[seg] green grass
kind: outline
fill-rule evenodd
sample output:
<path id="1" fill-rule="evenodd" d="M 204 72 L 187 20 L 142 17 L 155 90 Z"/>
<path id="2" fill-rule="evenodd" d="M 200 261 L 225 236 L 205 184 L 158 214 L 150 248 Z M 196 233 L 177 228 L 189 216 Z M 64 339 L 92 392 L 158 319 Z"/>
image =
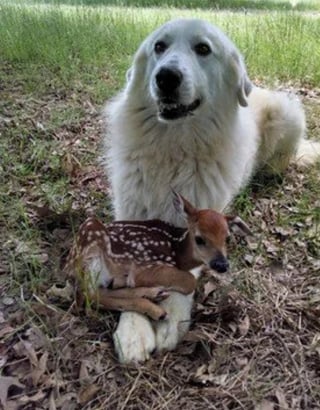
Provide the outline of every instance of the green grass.
<path id="1" fill-rule="evenodd" d="M 184 9 L 186 8 L 217 9 L 232 9 L 239 10 L 243 9 L 264 10 L 291 10 L 293 9 L 303 11 L 320 10 L 320 6 L 319 1 L 315 0 L 233 0 L 167 0 L 163 1 L 155 0 L 30 0 L 29 3 L 45 3 L 58 4 L 81 5 L 111 5 L 125 7 L 164 7 L 162 8 L 172 7 Z"/>
<path id="2" fill-rule="evenodd" d="M 82 88 L 83 84 L 100 101 L 114 92 L 122 82 L 134 52 L 143 38 L 156 27 L 170 18 L 178 16 L 198 17 L 207 19 L 227 32 L 244 54 L 251 78 L 258 78 L 267 81 L 291 81 L 316 85 L 320 83 L 320 72 L 317 67 L 320 56 L 318 41 L 320 37 L 320 19 L 297 12 L 245 13 L 215 12 L 200 10 L 178 10 L 170 8 L 152 9 L 140 9 L 109 7 L 72 7 L 63 5 L 45 4 L 28 5 L 28 3 L 0 1 L 0 59 L 29 72 L 23 86 L 34 90 L 58 79 L 62 84 Z"/>

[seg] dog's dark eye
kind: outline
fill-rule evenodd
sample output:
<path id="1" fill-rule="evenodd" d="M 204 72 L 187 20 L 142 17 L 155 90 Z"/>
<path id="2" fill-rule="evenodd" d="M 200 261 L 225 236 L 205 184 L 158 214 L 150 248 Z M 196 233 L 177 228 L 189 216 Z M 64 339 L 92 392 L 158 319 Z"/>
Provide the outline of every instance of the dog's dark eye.
<path id="1" fill-rule="evenodd" d="M 155 43 L 154 50 L 157 54 L 160 54 L 164 52 L 167 48 L 167 47 L 166 43 L 162 41 L 159 41 Z"/>
<path id="2" fill-rule="evenodd" d="M 204 246 L 206 243 L 204 239 L 200 236 L 195 236 L 195 241 L 198 246 Z"/>
<path id="3" fill-rule="evenodd" d="M 211 49 L 207 44 L 203 43 L 196 44 L 194 48 L 196 53 L 201 56 L 206 56 L 211 53 Z"/>

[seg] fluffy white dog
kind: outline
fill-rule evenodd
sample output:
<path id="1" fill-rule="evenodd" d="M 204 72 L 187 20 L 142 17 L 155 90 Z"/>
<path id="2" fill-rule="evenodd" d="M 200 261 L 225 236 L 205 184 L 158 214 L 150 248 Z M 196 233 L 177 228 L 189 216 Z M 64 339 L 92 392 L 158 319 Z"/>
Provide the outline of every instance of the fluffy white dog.
<path id="1" fill-rule="evenodd" d="M 267 165 L 275 172 L 282 171 L 293 156 L 305 163 L 313 161 L 320 153 L 320 144 L 308 141 L 304 138 L 305 130 L 304 112 L 298 100 L 283 93 L 254 88 L 248 78 L 242 56 L 228 37 L 216 27 L 202 20 L 181 19 L 168 22 L 148 36 L 139 48 L 127 76 L 127 84 L 123 91 L 106 106 L 108 130 L 106 141 L 107 169 L 111 184 L 116 219 L 135 219 L 158 218 L 177 224 L 183 224 L 175 212 L 170 195 L 171 188 L 182 194 L 198 207 L 223 210 L 250 178 L 258 166 Z M 173 349 L 188 329 L 193 298 L 174 293 L 164 304 L 169 316 L 169 321 L 153 324 L 146 318 L 136 313 L 123 313 L 114 336 L 115 346 L 121 362 L 146 360 L 153 350 Z"/>

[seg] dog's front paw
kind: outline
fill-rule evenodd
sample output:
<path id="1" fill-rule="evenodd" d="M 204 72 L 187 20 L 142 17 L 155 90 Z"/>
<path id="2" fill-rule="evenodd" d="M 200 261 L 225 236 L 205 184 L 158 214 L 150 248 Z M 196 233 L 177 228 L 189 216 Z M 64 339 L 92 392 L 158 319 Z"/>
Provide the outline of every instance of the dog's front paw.
<path id="1" fill-rule="evenodd" d="M 179 342 L 179 333 L 178 329 L 179 323 L 170 319 L 166 321 L 159 322 L 156 327 L 156 343 L 157 351 L 161 351 L 174 350 Z"/>
<path id="2" fill-rule="evenodd" d="M 178 343 L 188 331 L 190 324 L 192 302 L 193 300 L 193 295 L 183 295 L 173 291 L 168 299 L 161 303 L 161 305 L 168 313 L 168 320 L 166 321 L 156 323 L 156 343 L 157 351 L 167 350 L 171 350 L 175 349 Z"/>
<path id="3" fill-rule="evenodd" d="M 118 326 L 113 336 L 114 344 L 120 363 L 142 362 L 150 358 L 150 354 L 154 351 L 156 346 L 155 341 L 155 334 L 150 322 L 145 316 L 134 312 L 123 312 L 120 318 Z"/>

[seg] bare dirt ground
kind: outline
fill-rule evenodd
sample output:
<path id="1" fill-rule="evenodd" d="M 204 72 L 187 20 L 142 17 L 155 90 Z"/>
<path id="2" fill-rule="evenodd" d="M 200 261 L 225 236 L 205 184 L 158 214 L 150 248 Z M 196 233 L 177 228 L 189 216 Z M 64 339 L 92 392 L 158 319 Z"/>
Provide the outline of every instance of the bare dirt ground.
<path id="1" fill-rule="evenodd" d="M 0 83 L 3 96 L 0 109 L 1 156 L 0 285 L 0 407 L 6 410 L 21 409 L 189 409 L 292 409 L 320 409 L 320 233 L 320 165 L 307 170 L 297 170 L 293 164 L 283 178 L 268 180 L 256 178 L 245 192 L 236 199 L 234 209 L 248 222 L 255 235 L 248 239 L 233 238 L 229 244 L 232 266 L 230 275 L 206 274 L 199 284 L 193 311 L 191 329 L 176 351 L 154 356 L 149 362 L 136 366 L 123 366 L 118 364 L 113 350 L 112 333 L 117 324 L 118 314 L 72 311 L 72 296 L 61 274 L 61 267 L 75 230 L 89 208 L 106 220 L 110 217 L 107 196 L 108 184 L 98 160 L 102 126 L 99 110 L 81 90 L 66 93 L 55 89 L 35 98 L 16 79 Z M 296 90 L 305 102 L 310 136 L 320 136 L 320 96 L 318 91 L 303 88 Z"/>

